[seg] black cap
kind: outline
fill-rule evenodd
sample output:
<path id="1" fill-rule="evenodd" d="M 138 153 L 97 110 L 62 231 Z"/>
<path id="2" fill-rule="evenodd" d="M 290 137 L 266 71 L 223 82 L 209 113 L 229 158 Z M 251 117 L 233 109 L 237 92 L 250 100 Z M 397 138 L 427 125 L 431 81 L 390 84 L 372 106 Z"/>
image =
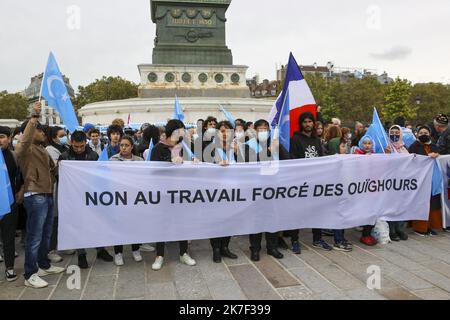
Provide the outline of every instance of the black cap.
<path id="1" fill-rule="evenodd" d="M 11 135 L 11 128 L 10 128 L 6 126 L 0 126 L 0 134 L 6 135 L 6 136 L 10 137 Z"/>
<path id="2" fill-rule="evenodd" d="M 29 120 L 27 120 L 23 122 L 20 128 L 20 132 L 23 133 L 25 131 L 26 127 L 28 124 Z M 38 122 L 37 125 L 37 129 L 40 130 L 44 131 L 44 126 Z"/>
<path id="3" fill-rule="evenodd" d="M 435 119 L 436 122 L 441 125 L 447 125 L 449 124 L 449 120 L 447 116 L 443 114 L 439 114 Z"/>

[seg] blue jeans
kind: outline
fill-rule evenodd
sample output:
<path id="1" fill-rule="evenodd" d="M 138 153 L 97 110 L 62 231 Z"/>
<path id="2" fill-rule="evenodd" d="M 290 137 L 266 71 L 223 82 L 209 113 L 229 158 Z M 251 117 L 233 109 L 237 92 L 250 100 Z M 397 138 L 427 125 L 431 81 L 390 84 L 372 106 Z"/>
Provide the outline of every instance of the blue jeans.
<path id="1" fill-rule="evenodd" d="M 336 244 L 339 244 L 343 242 L 345 238 L 344 237 L 344 230 L 342 229 L 340 230 L 334 230 L 334 240 Z"/>
<path id="2" fill-rule="evenodd" d="M 24 204 L 27 215 L 26 229 L 27 233 L 25 249 L 25 279 L 29 278 L 34 274 L 38 272 L 38 267 L 44 270 L 50 268 L 50 261 L 47 256 L 48 256 L 53 223 L 53 199 L 51 194 L 38 194 L 24 198 Z"/>

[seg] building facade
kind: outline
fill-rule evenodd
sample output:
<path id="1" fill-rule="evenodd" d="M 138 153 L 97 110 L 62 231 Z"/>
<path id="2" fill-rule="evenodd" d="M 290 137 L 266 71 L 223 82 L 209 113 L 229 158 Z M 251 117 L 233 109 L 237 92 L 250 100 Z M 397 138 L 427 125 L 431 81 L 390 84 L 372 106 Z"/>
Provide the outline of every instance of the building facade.
<path id="1" fill-rule="evenodd" d="M 34 103 L 40 99 L 40 94 L 41 86 L 43 78 L 43 72 L 31 78 L 31 81 L 28 87 L 24 90 L 23 95 L 28 99 L 29 105 L 29 110 L 30 114 L 33 107 Z M 42 110 L 40 122 L 47 125 L 58 125 L 62 124 L 60 117 L 57 111 L 53 108 L 49 107 L 45 99 L 41 99 L 42 105 Z M 74 90 L 71 85 L 69 79 L 63 75 L 63 78 L 67 88 L 68 93 L 71 99 L 75 99 Z"/>

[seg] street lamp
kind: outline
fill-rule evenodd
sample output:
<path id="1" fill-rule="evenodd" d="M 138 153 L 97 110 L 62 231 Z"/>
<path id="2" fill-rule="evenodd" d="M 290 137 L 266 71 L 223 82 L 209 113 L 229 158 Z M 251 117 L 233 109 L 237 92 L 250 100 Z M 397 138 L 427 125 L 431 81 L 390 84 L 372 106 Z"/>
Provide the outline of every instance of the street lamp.
<path id="1" fill-rule="evenodd" d="M 419 105 L 421 104 L 421 97 L 422 96 L 418 95 L 416 97 L 416 104 Z"/>

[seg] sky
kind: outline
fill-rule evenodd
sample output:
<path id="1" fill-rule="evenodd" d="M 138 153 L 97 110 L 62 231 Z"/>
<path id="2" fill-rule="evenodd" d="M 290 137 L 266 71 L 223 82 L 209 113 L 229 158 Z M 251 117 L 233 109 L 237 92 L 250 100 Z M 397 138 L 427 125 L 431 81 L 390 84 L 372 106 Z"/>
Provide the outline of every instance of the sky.
<path id="1" fill-rule="evenodd" d="M 391 77 L 407 78 L 413 82 L 437 82 L 450 83 L 450 6 L 447 0 L 422 1 L 418 0 L 313 0 L 233 0 L 227 14 L 227 45 L 232 50 L 235 64 L 249 66 L 247 79 L 258 73 L 261 79 L 275 80 L 276 76 L 276 65 L 286 64 L 291 50 L 299 63 L 325 65 L 330 61 L 337 67 L 373 69 L 379 73 L 386 71 Z M 54 52 L 61 70 L 70 80 L 73 87 L 84 86 L 103 76 L 121 76 L 134 82 L 139 83 L 138 64 L 151 63 L 155 27 L 150 18 L 150 0 L 38 0 L 0 0 L 0 90 L 15 92 L 25 89 L 30 82 L 30 77 L 44 71 L 49 51 Z"/>

